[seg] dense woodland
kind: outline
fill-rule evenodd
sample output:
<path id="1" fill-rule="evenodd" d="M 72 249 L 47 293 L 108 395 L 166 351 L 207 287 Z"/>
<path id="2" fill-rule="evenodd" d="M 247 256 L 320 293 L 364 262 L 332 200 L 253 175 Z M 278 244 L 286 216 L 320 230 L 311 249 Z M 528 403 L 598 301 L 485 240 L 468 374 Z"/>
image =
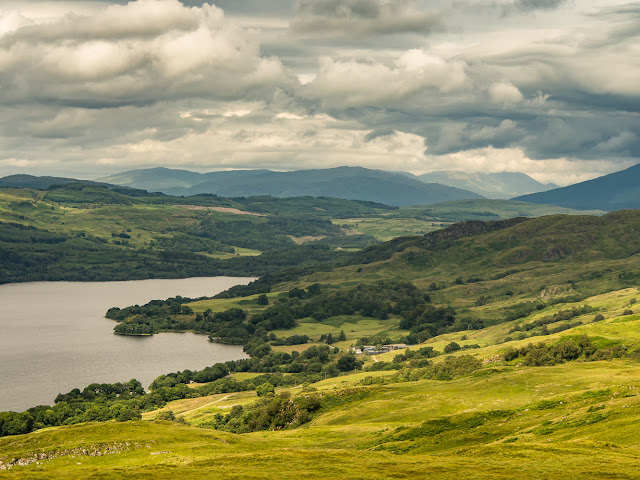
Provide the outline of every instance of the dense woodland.
<path id="1" fill-rule="evenodd" d="M 400 327 L 411 332 L 400 340 L 409 344 L 415 344 L 442 333 L 482 328 L 482 322 L 475 320 L 456 319 L 455 310 L 450 307 L 439 308 L 429 304 L 430 296 L 421 292 L 410 282 L 391 282 L 381 281 L 369 285 L 363 284 L 350 288 L 331 289 L 325 292 L 320 284 L 311 285 L 305 289 L 296 287 L 289 290 L 287 295 L 279 298 L 275 303 L 252 315 L 241 309 L 235 308 L 213 314 L 209 309 L 203 313 L 194 313 L 187 304 L 191 299 L 179 297 L 164 300 L 155 300 L 143 306 L 136 305 L 124 308 L 113 307 L 106 313 L 106 317 L 120 322 L 113 330 L 119 334 L 141 335 L 157 333 L 163 331 L 182 331 L 189 330 L 209 335 L 210 340 L 223 343 L 247 344 L 265 338 L 268 331 L 294 328 L 299 320 L 309 318 L 319 321 L 342 315 L 357 315 L 384 320 L 393 315 L 401 318 Z"/>

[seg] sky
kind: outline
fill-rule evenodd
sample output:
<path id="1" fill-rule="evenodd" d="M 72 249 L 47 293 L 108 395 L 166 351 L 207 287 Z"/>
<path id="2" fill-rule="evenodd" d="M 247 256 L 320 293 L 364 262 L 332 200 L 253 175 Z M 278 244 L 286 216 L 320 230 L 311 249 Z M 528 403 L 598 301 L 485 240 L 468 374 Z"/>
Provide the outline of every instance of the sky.
<path id="1" fill-rule="evenodd" d="M 204 172 L 231 168 L 307 169 L 346 165 L 420 173 L 439 170 L 474 172 L 520 171 L 541 181 L 565 185 L 626 168 L 640 161 L 640 2 L 607 0 L 225 0 L 211 3 L 195 0 L 83 1 L 1 0 L 0 17 L 0 176 L 18 173 L 94 178 L 127 170 L 160 166 Z"/>

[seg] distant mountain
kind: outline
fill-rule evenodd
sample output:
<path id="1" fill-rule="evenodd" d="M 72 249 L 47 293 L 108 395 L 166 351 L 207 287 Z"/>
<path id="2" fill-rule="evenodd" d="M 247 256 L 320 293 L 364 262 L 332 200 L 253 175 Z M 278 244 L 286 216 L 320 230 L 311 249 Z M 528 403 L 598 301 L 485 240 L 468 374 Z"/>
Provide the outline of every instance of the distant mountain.
<path id="1" fill-rule="evenodd" d="M 478 194 L 465 190 L 433 183 L 426 183 L 405 175 L 357 167 L 339 167 L 328 169 L 304 170 L 285 172 L 277 172 L 266 170 L 242 170 L 214 172 L 203 174 L 181 170 L 158 168 L 143 170 L 136 170 L 100 179 L 101 181 L 161 192 L 174 195 L 191 195 L 206 193 L 227 197 L 271 195 L 276 197 L 321 196 L 348 199 L 373 201 L 393 206 L 423 204 L 474 198 L 482 198 Z"/>
<path id="2" fill-rule="evenodd" d="M 92 181 L 61 177 L 43 176 L 37 176 L 22 174 L 17 174 L 0 178 L 0 187 L 5 188 L 34 188 L 39 189 L 48 188 L 52 185 L 60 185 L 72 183 L 97 183 Z"/>
<path id="3" fill-rule="evenodd" d="M 523 173 L 517 172 L 483 173 L 467 173 L 459 171 L 436 171 L 417 176 L 421 181 L 438 183 L 449 186 L 460 188 L 474 192 L 488 198 L 501 199 L 508 199 L 520 195 L 544 191 L 558 187 L 554 184 L 543 184 Z"/>
<path id="4" fill-rule="evenodd" d="M 144 189 L 151 192 L 161 192 L 172 195 L 188 195 L 191 187 L 210 181 L 219 181 L 223 183 L 229 178 L 258 175 L 269 172 L 269 170 L 237 170 L 201 173 L 185 170 L 156 167 L 156 168 L 132 170 L 97 179 L 95 181 Z"/>
<path id="5" fill-rule="evenodd" d="M 186 170 L 170 169 L 162 167 L 128 171 L 101 178 L 96 179 L 96 181 L 126 186 L 143 189 L 150 191 L 162 191 L 167 188 L 188 188 L 203 181 L 203 174 Z"/>
<path id="6" fill-rule="evenodd" d="M 625 170 L 617 172 L 576 184 L 543 192 L 518 197 L 513 200 L 539 204 L 552 204 L 577 209 L 596 209 L 610 211 L 625 209 L 640 209 L 640 163 Z"/>

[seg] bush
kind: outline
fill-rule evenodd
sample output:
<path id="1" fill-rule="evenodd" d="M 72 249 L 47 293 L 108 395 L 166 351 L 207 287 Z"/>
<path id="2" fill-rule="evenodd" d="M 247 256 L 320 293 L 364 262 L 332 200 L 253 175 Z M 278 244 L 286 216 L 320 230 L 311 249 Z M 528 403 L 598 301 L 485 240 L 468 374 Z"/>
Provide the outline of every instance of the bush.
<path id="1" fill-rule="evenodd" d="M 175 414 L 170 410 L 166 410 L 168 411 L 163 411 L 157 414 L 154 420 L 158 420 L 173 421 L 176 419 Z"/>

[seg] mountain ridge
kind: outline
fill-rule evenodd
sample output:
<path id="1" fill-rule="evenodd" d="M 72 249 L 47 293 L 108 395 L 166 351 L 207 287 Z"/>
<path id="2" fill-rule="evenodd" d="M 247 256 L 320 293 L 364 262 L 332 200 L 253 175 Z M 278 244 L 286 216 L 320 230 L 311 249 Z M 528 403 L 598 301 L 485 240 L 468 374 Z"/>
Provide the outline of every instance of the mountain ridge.
<path id="1" fill-rule="evenodd" d="M 592 209 L 611 211 L 640 208 L 640 163 L 629 168 L 590 180 L 544 192 L 534 193 L 513 198 L 512 200 L 541 204 L 551 204 L 583 210 Z"/>
<path id="2" fill-rule="evenodd" d="M 172 169 L 136 170 L 113 176 L 100 178 L 101 181 L 123 184 L 133 187 L 155 190 L 174 195 L 192 195 L 205 193 L 228 197 L 245 197 L 267 195 L 278 197 L 322 196 L 353 200 L 367 200 L 395 206 L 422 204 L 482 197 L 481 195 L 462 189 L 434 183 L 427 183 L 401 174 L 359 167 L 337 167 L 329 169 L 314 169 L 279 172 L 267 170 L 240 170 L 216 172 L 201 174 L 185 171 L 177 171 L 182 185 L 170 186 Z M 152 177 L 162 173 L 163 177 L 152 183 L 144 177 L 149 173 Z"/>

